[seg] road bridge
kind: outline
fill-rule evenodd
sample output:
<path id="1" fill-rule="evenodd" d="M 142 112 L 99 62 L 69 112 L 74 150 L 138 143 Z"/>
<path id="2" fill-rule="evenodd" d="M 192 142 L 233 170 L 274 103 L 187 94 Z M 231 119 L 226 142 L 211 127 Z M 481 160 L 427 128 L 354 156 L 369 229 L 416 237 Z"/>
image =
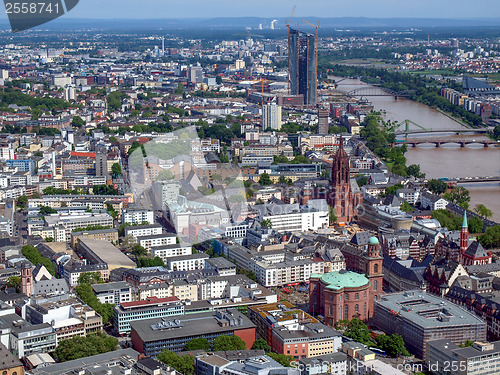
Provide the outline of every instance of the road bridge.
<path id="1" fill-rule="evenodd" d="M 484 128 L 478 129 L 472 129 L 463 127 L 459 129 L 450 129 L 442 130 L 444 129 L 436 130 L 431 130 L 433 129 L 425 130 L 418 129 L 410 130 L 406 131 L 405 129 L 397 129 L 394 133 L 397 135 L 410 135 L 414 134 L 414 135 L 430 133 L 470 133 L 485 134 L 489 132 L 489 130 Z"/>
<path id="2" fill-rule="evenodd" d="M 374 87 L 363 87 L 356 89 L 352 90 L 347 93 L 347 96 L 355 97 L 359 96 L 360 97 L 391 96 L 396 99 L 399 97 L 408 97 L 413 91 L 403 91 L 397 92 L 393 90 L 384 88 Z"/>
<path id="3" fill-rule="evenodd" d="M 398 144 L 405 144 L 412 147 L 416 147 L 423 144 L 434 144 L 436 148 L 444 144 L 457 144 L 461 147 L 465 147 L 466 145 L 475 144 L 482 144 L 486 148 L 492 145 L 497 145 L 497 142 L 490 140 L 486 140 L 462 139 L 464 140 L 456 139 L 437 139 L 433 140 L 427 139 L 407 139 L 403 140 L 398 140 L 395 144 L 391 144 L 392 148 Z"/>

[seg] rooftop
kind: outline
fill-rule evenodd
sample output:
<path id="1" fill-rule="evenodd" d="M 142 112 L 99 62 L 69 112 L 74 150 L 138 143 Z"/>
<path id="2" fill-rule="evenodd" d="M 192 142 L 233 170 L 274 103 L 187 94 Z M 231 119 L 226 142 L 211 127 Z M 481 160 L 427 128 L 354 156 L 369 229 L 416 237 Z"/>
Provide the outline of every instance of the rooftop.
<path id="1" fill-rule="evenodd" d="M 377 311 L 377 306 L 393 312 L 396 316 L 400 316 L 418 326 L 429 329 L 441 327 L 448 327 L 485 324 L 482 320 L 457 305 L 439 297 L 419 291 L 409 291 L 405 292 L 384 295 L 381 299 L 375 302 Z"/>
<path id="2" fill-rule="evenodd" d="M 125 281 L 122 281 L 118 282 L 113 282 L 98 284 L 93 284 L 92 286 L 93 290 L 97 293 L 102 293 L 115 290 L 118 289 L 129 289 L 130 285 L 126 282 Z"/>
<path id="3" fill-rule="evenodd" d="M 369 280 L 365 275 L 349 271 L 342 270 L 342 271 L 331 272 L 323 275 L 315 274 L 311 275 L 311 277 L 318 277 L 323 283 L 328 285 L 327 289 L 340 290 L 344 288 L 357 288 L 365 286 L 369 284 Z"/>
<path id="4" fill-rule="evenodd" d="M 218 332 L 231 332 L 235 330 L 244 329 L 255 328 L 255 324 L 250 321 L 246 316 L 234 309 L 221 311 L 221 310 L 183 315 L 178 315 L 174 318 L 167 318 L 136 321 L 130 323 L 131 327 L 144 342 L 173 339 L 179 337 L 187 337 L 200 336 L 211 333 Z"/>
<path id="5" fill-rule="evenodd" d="M 144 300 L 128 302 L 125 302 L 121 303 L 121 307 L 124 309 L 136 308 L 141 307 L 150 306 L 154 306 L 166 303 L 178 302 L 179 300 L 180 299 L 174 296 L 165 298 L 160 298 L 153 296 L 154 297 L 149 297 Z"/>
<path id="6" fill-rule="evenodd" d="M 83 369 L 90 368 L 88 369 L 94 368 L 98 365 L 104 365 L 106 368 L 108 364 L 120 362 L 119 360 L 128 367 L 129 364 L 131 368 L 135 364 L 139 356 L 138 352 L 130 348 L 127 348 L 93 356 L 51 365 L 37 369 L 32 370 L 33 375 L 60 375 L 72 373 L 78 373 Z"/>
<path id="7" fill-rule="evenodd" d="M 136 265 L 133 261 L 120 251 L 119 249 L 109 242 L 104 240 L 90 239 L 80 239 L 80 244 L 86 247 L 105 263 L 109 265 L 117 265 L 125 267 L 135 267 Z"/>

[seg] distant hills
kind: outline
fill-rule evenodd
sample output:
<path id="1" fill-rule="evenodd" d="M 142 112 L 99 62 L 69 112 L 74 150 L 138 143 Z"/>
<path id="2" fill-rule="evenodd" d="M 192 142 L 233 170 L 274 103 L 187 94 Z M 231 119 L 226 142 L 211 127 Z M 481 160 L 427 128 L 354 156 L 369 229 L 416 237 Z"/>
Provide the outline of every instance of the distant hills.
<path id="1" fill-rule="evenodd" d="M 248 28 L 257 29 L 261 23 L 263 28 L 268 29 L 273 19 L 277 19 L 276 28 L 283 30 L 288 20 L 284 17 L 268 17 L 264 18 L 256 17 L 198 18 L 170 19 L 114 19 L 110 20 L 102 19 L 81 19 L 62 17 L 40 27 L 40 29 L 53 29 L 58 30 L 65 29 L 100 28 L 98 29 L 117 30 L 132 29 L 141 30 L 162 29 L 166 30 L 191 29 L 243 29 Z M 336 29 L 389 28 L 435 28 L 480 27 L 500 27 L 500 18 L 464 19 L 429 18 L 376 18 L 354 17 L 324 18 L 295 16 L 291 26 L 301 23 L 301 28 L 309 28 L 300 21 L 304 19 L 314 24 L 319 20 L 322 28 Z M 6 20 L 2 20 L 0 25 L 8 27 Z"/>

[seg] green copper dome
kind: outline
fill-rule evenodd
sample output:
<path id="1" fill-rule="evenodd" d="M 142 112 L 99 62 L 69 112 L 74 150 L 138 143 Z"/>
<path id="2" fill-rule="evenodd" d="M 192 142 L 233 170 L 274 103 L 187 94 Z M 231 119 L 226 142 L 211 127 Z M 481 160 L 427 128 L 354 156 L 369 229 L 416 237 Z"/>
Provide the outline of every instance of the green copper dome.
<path id="1" fill-rule="evenodd" d="M 343 270 L 343 271 L 330 272 L 321 276 L 320 279 L 323 283 L 327 284 L 327 289 L 339 290 L 345 288 L 355 288 L 362 287 L 368 284 L 369 282 L 368 278 L 365 275 Z M 312 275 L 312 277 L 318 276 L 320 275 Z"/>
<path id="2" fill-rule="evenodd" d="M 377 237 L 372 236 L 372 237 L 369 238 L 369 244 L 375 245 L 379 245 L 379 241 Z"/>

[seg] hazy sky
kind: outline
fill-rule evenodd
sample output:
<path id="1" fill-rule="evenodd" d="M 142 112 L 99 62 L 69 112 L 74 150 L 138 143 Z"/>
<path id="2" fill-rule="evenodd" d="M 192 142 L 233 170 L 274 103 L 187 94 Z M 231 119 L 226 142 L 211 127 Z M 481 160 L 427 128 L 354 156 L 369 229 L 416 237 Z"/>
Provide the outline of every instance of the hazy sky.
<path id="1" fill-rule="evenodd" d="M 248 16 L 271 17 L 286 17 L 290 15 L 293 5 L 297 5 L 296 16 L 329 17 L 338 17 L 355 16 L 385 18 L 390 17 L 459 18 L 469 18 L 500 17 L 500 0 L 81 0 L 78 5 L 66 17 L 107 19 L 116 18 L 175 18 L 198 17 L 231 17 Z"/>

